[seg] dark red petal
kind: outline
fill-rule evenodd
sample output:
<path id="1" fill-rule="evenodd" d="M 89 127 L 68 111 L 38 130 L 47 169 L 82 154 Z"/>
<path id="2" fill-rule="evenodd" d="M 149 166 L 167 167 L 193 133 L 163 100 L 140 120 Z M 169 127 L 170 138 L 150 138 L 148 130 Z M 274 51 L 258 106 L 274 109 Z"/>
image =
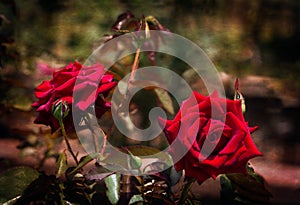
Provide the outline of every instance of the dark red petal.
<path id="1" fill-rule="evenodd" d="M 228 156 L 224 155 L 216 155 L 214 156 L 210 156 L 204 160 L 201 160 L 200 164 L 201 163 L 203 165 L 208 166 L 215 169 L 219 169 L 220 167 L 224 166 L 224 165 L 227 161 L 228 160 Z"/>
<path id="2" fill-rule="evenodd" d="M 251 133 L 252 133 L 258 129 L 260 127 L 257 126 L 253 126 L 255 127 L 249 127 L 250 134 Z"/>
<path id="3" fill-rule="evenodd" d="M 36 97 L 39 98 L 44 98 L 48 96 L 52 91 L 52 87 L 49 83 L 49 81 L 44 81 L 36 88 L 35 93 Z"/>
<path id="4" fill-rule="evenodd" d="M 247 129 L 244 123 L 234 115 L 231 113 L 227 113 L 226 120 L 228 122 L 230 122 L 230 125 L 229 125 L 232 129 L 232 137 L 230 138 L 228 143 L 220 153 L 221 154 L 230 154 L 236 152 L 240 146 L 242 141 L 244 140 L 248 130 Z M 227 122 L 226 124 L 228 124 Z"/>
<path id="5" fill-rule="evenodd" d="M 97 93 L 104 93 L 114 88 L 117 84 L 117 82 L 112 82 L 104 84 L 103 84 L 98 87 Z"/>
<path id="6" fill-rule="evenodd" d="M 68 79 L 64 82 L 56 87 L 55 86 L 55 90 L 56 92 L 60 92 L 62 91 L 64 93 L 68 92 L 72 92 L 73 90 L 74 85 L 76 80 L 76 78 L 70 78 L 72 79 Z"/>

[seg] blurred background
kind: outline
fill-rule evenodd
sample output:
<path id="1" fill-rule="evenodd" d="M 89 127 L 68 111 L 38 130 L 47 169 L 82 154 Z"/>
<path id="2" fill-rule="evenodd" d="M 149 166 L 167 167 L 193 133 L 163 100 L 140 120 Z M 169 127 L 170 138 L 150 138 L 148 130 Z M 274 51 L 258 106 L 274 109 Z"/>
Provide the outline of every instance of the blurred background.
<path id="1" fill-rule="evenodd" d="M 240 90 L 245 96 L 247 109 L 246 118 L 251 125 L 259 125 L 260 129 L 253 135 L 255 142 L 264 154 L 262 158 L 253 160 L 254 167 L 266 180 L 273 195 L 274 204 L 300 204 L 300 134 L 299 130 L 300 102 L 300 51 L 300 0 L 253 0 L 249 1 L 235 0 L 160 0 L 156 1 L 122 0 L 92 0 L 88 1 L 78 0 L 26 0 L 0 0 L 0 139 L 0 171 L 21 164 L 35 166 L 41 158 L 36 146 L 55 146 L 47 139 L 40 145 L 41 137 L 47 133 L 47 128 L 32 124 L 36 113 L 31 109 L 31 104 L 34 100 L 34 89 L 42 80 L 51 78 L 51 70 L 44 65 L 59 67 L 76 60 L 82 63 L 90 55 L 102 36 L 111 32 L 111 27 L 119 14 L 129 10 L 138 17 L 154 15 L 164 27 L 195 42 L 205 51 L 221 74 L 228 96 L 232 95 L 235 78 L 240 77 Z M 203 189 L 199 197 L 217 198 L 218 194 Z M 180 73 L 188 75 L 183 68 L 177 67 Z M 192 85 L 197 89 L 197 81 Z"/>

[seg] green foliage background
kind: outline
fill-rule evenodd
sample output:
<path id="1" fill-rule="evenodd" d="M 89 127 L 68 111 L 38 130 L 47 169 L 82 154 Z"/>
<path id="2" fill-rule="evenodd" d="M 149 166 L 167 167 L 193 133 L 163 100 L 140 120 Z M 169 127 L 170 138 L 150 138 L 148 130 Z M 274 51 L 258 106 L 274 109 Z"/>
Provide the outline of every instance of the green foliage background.
<path id="1" fill-rule="evenodd" d="M 130 9 L 137 17 L 151 15 L 157 17 L 160 22 L 172 31 L 190 39 L 204 49 L 220 70 L 242 74 L 254 73 L 264 75 L 270 75 L 283 78 L 288 77 L 293 77 L 295 72 L 299 72 L 299 57 L 297 43 L 299 44 L 299 17 L 300 3 L 296 0 L 287 1 L 269 0 L 262 1 L 258 0 L 249 1 L 227 0 L 216 1 L 212 0 L 188 0 L 184 1 L 174 0 L 147 1 L 105 0 L 92 0 L 88 1 L 76 0 L 55 1 L 45 0 L 31 0 L 25 1 L 15 0 L 15 5 L 16 15 L 12 12 L 9 5 L 2 5 L 0 11 L 11 21 L 10 26 L 14 36 L 16 49 L 20 53 L 21 59 L 29 68 L 33 69 L 35 58 L 42 58 L 46 56 L 66 62 L 76 59 L 83 60 L 89 56 L 93 47 L 101 36 L 108 33 L 118 14 Z"/>

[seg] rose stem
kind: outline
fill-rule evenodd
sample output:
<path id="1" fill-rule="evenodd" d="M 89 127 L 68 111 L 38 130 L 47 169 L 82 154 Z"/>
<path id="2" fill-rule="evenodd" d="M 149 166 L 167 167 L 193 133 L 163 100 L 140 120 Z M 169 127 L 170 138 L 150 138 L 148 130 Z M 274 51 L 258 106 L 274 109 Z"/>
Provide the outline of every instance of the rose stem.
<path id="1" fill-rule="evenodd" d="M 127 98 L 131 87 L 134 80 L 136 70 L 138 69 L 139 58 L 140 54 L 140 47 L 139 47 L 136 52 L 134 60 L 132 67 L 132 72 L 130 73 L 130 77 L 129 77 L 127 89 L 125 95 L 123 96 L 124 98 L 124 102 L 126 101 L 126 97 Z M 117 109 L 117 113 L 119 113 L 121 108 L 123 107 L 123 103 L 121 102 Z"/>
<path id="2" fill-rule="evenodd" d="M 105 150 L 106 146 L 107 139 L 111 134 L 115 126 L 114 124 L 113 124 L 107 133 L 106 135 L 103 131 L 104 130 L 102 130 L 104 137 L 104 139 L 101 151 L 101 155 L 104 155 Z"/>
<path id="3" fill-rule="evenodd" d="M 93 129 L 92 128 L 92 127 L 89 122 L 89 120 L 91 120 L 91 117 L 87 114 L 85 118 L 84 116 L 84 120 L 88 128 L 89 128 L 92 133 L 93 141 L 94 141 L 95 151 L 97 153 L 99 153 L 99 149 L 100 150 L 96 135 Z M 103 131 L 102 132 L 104 135 Z M 89 119 L 87 119 L 88 117 Z"/>
<path id="4" fill-rule="evenodd" d="M 185 201 L 188 195 L 189 189 L 190 191 L 191 186 L 196 180 L 194 178 L 190 178 L 187 183 L 184 187 L 182 193 L 178 204 L 184 204 Z"/>
<path id="5" fill-rule="evenodd" d="M 71 146 L 68 140 L 66 131 L 65 130 L 65 129 L 62 119 L 59 120 L 60 128 L 61 126 L 63 136 L 67 146 L 68 151 L 70 152 L 73 158 L 77 165 L 79 164 L 79 163 L 76 156 L 72 150 Z"/>
<path id="6" fill-rule="evenodd" d="M 99 153 L 99 149 L 100 150 L 96 135 L 95 135 L 94 131 L 92 131 L 93 141 L 94 141 L 95 149 L 96 153 Z"/>
<path id="7" fill-rule="evenodd" d="M 128 82 L 127 93 L 129 92 L 130 88 L 131 85 L 134 79 L 135 73 L 138 67 L 139 58 L 140 54 L 140 48 L 138 48 L 136 52 L 134 61 L 132 67 L 132 71 L 130 75 L 130 77 Z"/>

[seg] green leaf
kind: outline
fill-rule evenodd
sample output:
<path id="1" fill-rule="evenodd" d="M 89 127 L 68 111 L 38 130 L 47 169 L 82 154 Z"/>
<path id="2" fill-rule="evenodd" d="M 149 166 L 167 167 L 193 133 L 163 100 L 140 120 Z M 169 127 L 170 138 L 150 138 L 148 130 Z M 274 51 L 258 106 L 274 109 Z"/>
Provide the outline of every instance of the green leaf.
<path id="1" fill-rule="evenodd" d="M 140 204 L 137 202 L 141 202 L 142 205 L 143 203 L 142 204 L 143 200 L 143 199 L 142 195 L 138 194 L 140 195 L 133 195 L 130 200 L 129 203 L 129 205 L 136 203 Z"/>
<path id="2" fill-rule="evenodd" d="M 233 204 L 234 196 L 234 192 L 231 181 L 228 178 L 225 174 L 222 174 L 220 177 L 221 193 L 222 204 Z"/>
<path id="3" fill-rule="evenodd" d="M 140 168 L 142 165 L 142 159 L 140 157 L 133 155 L 128 149 L 128 152 L 130 157 L 129 161 L 131 170 L 132 169 L 140 169 Z"/>
<path id="4" fill-rule="evenodd" d="M 93 160 L 97 158 L 100 158 L 101 161 L 103 157 L 100 153 L 93 153 L 91 154 L 90 154 L 86 156 L 81 159 L 79 164 L 78 164 L 76 168 L 69 173 L 71 175 L 78 171 L 80 169 Z"/>
<path id="5" fill-rule="evenodd" d="M 182 176 L 182 171 L 177 172 L 174 166 L 171 166 L 169 170 L 169 174 L 171 185 L 173 185 L 177 184 Z"/>
<path id="6" fill-rule="evenodd" d="M 33 181 L 38 178 L 39 174 L 39 172 L 34 169 L 27 167 L 15 167 L 1 174 L 0 179 L 0 203 L 3 203 L 8 201 L 22 194 L 26 187 Z"/>
<path id="7" fill-rule="evenodd" d="M 149 39 L 150 37 L 150 31 L 148 23 L 145 21 L 145 35 L 146 39 Z"/>
<path id="8" fill-rule="evenodd" d="M 243 193 L 247 198 L 247 196 L 250 197 L 250 196 L 255 194 L 257 196 L 261 195 L 262 196 L 270 196 L 270 194 L 266 189 L 263 183 L 257 180 L 257 179 L 250 175 L 238 174 L 228 174 L 227 176 L 234 185 L 234 188 L 239 191 L 240 195 L 241 194 Z"/>
<path id="9" fill-rule="evenodd" d="M 106 189 L 106 194 L 109 200 L 112 204 L 117 204 L 118 201 L 120 196 L 120 174 L 114 174 L 105 178 L 104 180 L 107 190 Z"/>
<path id="10" fill-rule="evenodd" d="M 106 168 L 100 165 L 97 165 L 97 166 L 90 170 L 85 176 L 88 180 L 91 180 L 102 181 L 102 180 L 110 175 L 111 175 L 115 173 Z"/>
<path id="11" fill-rule="evenodd" d="M 60 195 L 62 191 L 59 186 L 59 182 L 58 181 L 54 175 L 45 175 L 44 173 L 40 173 L 38 178 L 31 182 L 26 188 L 23 192 L 22 195 L 17 201 L 14 205 L 35 204 L 37 204 L 34 202 L 38 202 L 44 204 L 49 204 L 54 201 L 61 201 L 61 199 Z"/>
<path id="12" fill-rule="evenodd" d="M 171 166 L 173 163 L 171 156 L 167 153 L 160 150 L 154 147 L 145 146 L 141 145 L 135 145 L 133 146 L 128 146 L 127 145 L 126 150 L 129 150 L 134 156 L 138 156 L 142 158 L 150 158 L 154 157 L 151 155 L 155 155 L 155 156 L 159 162 L 160 161 L 164 162 L 169 166 Z"/>
<path id="13" fill-rule="evenodd" d="M 2 204 L 5 205 L 14 205 L 20 197 L 21 196 L 18 196 L 14 198 Z"/>
<path id="14" fill-rule="evenodd" d="M 161 88 L 155 88 L 154 91 L 156 94 L 159 100 L 162 104 L 163 108 L 168 112 L 173 115 L 175 111 L 174 110 L 173 104 L 170 94 L 165 90 Z"/>
<path id="15" fill-rule="evenodd" d="M 63 175 L 67 168 L 67 157 L 65 152 L 62 152 L 59 156 L 59 157 L 56 163 L 56 178 L 58 178 L 62 175 Z"/>
<path id="16" fill-rule="evenodd" d="M 132 146 L 127 146 L 125 147 L 125 151 L 129 151 L 128 150 L 134 155 L 137 156 L 142 156 L 140 157 L 146 156 L 153 155 L 158 153 L 162 151 L 156 148 L 147 146 L 139 145 L 134 145 Z"/>
<path id="17" fill-rule="evenodd" d="M 143 164 L 141 166 L 143 170 L 144 173 L 147 173 L 149 169 L 152 170 L 153 170 L 154 167 L 160 164 L 160 166 L 166 167 L 170 167 L 173 166 L 173 162 L 171 157 L 169 154 L 158 149 L 153 147 L 139 145 L 136 145 L 132 146 L 128 146 L 124 148 L 122 148 L 128 152 L 129 150 L 134 156 L 138 156 L 141 158 L 139 159 L 145 160 Z M 151 165 L 156 165 L 154 166 Z"/>
<path id="18" fill-rule="evenodd" d="M 222 190 L 221 191 L 222 200 L 224 204 L 270 204 L 270 199 L 272 196 L 271 194 L 265 187 L 263 178 L 255 173 L 253 169 L 250 165 L 247 165 L 247 174 L 237 173 L 227 174 L 222 176 L 220 181 Z"/>

